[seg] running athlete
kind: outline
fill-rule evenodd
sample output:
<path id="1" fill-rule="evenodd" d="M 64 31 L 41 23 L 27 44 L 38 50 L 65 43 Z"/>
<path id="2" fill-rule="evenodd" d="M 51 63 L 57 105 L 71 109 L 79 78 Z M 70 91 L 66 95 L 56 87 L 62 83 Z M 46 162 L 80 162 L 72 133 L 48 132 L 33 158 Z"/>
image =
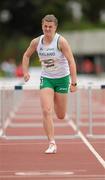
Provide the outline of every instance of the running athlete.
<path id="1" fill-rule="evenodd" d="M 52 14 L 50 15 L 46 15 L 42 20 L 42 26 L 43 34 L 39 37 L 36 38 L 32 40 L 29 46 L 25 52 L 23 56 L 22 65 L 23 66 L 24 78 L 25 81 L 28 81 L 30 77 L 28 70 L 30 57 L 35 52 L 37 52 L 42 66 L 42 70 L 40 80 L 40 97 L 43 116 L 43 125 L 47 136 L 49 141 L 49 145 L 47 151 L 46 149 L 45 153 L 56 153 L 57 151 L 57 146 L 54 137 L 54 130 L 53 115 L 53 111 L 54 109 L 58 119 L 64 119 L 66 114 L 67 106 L 67 94 L 69 91 L 74 92 L 77 90 L 77 79 L 76 66 L 72 51 L 66 39 L 62 36 L 56 32 L 57 28 L 58 22 L 57 18 L 53 15 Z"/>

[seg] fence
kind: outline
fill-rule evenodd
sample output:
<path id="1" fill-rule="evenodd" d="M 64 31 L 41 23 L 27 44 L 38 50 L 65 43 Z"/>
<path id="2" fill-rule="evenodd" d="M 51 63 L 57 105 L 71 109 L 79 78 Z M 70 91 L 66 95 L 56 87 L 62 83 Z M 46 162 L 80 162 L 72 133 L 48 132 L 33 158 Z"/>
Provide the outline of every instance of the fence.
<path id="1" fill-rule="evenodd" d="M 23 127 L 29 127 L 40 126 L 42 125 L 35 122 L 35 118 L 40 118 L 40 111 L 39 94 L 39 90 L 32 87 L 16 86 L 12 86 L 10 87 L 2 87 L 0 90 L 0 136 L 1 138 L 12 139 L 36 139 L 41 138 L 45 139 L 45 137 L 29 135 L 19 136 L 18 133 L 10 135 L 7 131 L 8 128 L 15 129 L 16 129 L 16 127 L 22 128 Z M 68 115 L 69 119 L 67 120 L 71 120 L 75 123 L 77 130 L 76 128 L 75 134 L 71 134 L 69 137 L 74 138 L 78 137 L 78 131 L 82 131 L 88 138 L 105 138 L 105 90 L 105 86 L 94 86 L 90 85 L 87 87 L 78 87 L 78 91 L 75 93 L 69 93 L 68 102 Z M 23 120 L 29 118 L 24 113 L 20 118 L 17 112 L 18 112 L 19 108 L 23 114 L 23 110 L 24 108 L 22 105 L 24 104 L 29 104 L 31 107 L 33 110 L 31 115 L 30 113 L 30 118 L 34 118 L 34 121 L 30 122 L 27 123 L 27 122 Z M 17 123 L 14 121 L 14 117 L 17 117 L 21 119 L 22 120 Z M 37 109 L 36 114 L 33 114 L 35 108 Z M 27 111 L 30 107 L 28 106 L 27 106 Z"/>

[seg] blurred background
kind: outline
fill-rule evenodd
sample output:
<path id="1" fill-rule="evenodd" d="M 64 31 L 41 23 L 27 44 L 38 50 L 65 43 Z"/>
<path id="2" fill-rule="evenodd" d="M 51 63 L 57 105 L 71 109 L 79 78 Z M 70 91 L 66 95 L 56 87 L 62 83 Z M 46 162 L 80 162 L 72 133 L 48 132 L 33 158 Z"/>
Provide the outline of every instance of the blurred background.
<path id="1" fill-rule="evenodd" d="M 47 14 L 54 14 L 58 19 L 59 23 L 58 32 L 62 34 L 68 40 L 70 44 L 76 61 L 78 74 L 89 74 L 97 76 L 104 75 L 105 73 L 105 1 L 103 0 L 43 0 L 4 0 L 0 2 L 0 77 L 22 77 L 22 70 L 21 63 L 23 54 L 32 39 L 38 36 L 42 33 L 41 26 L 41 19 Z M 30 63 L 30 67 L 41 67 L 36 54 L 32 56 Z"/>

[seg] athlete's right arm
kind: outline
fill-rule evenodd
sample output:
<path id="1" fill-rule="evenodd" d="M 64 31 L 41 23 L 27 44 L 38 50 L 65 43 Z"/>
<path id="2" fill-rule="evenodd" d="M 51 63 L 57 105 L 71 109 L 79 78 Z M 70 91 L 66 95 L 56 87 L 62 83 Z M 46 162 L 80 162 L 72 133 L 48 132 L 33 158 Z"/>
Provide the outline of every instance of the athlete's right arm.
<path id="1" fill-rule="evenodd" d="M 30 76 L 28 71 L 29 65 L 29 61 L 31 56 L 36 50 L 38 43 L 38 39 L 40 38 L 35 38 L 37 39 L 33 39 L 30 44 L 28 48 L 26 50 L 23 56 L 22 63 L 23 72 L 24 76 L 24 80 L 27 81 L 29 80 Z"/>

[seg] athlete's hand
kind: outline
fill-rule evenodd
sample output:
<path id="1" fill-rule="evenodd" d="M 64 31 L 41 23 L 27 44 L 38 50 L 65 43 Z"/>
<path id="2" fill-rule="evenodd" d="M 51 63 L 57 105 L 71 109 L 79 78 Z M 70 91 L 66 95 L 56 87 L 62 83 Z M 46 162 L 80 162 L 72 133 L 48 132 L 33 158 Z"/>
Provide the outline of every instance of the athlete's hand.
<path id="1" fill-rule="evenodd" d="M 76 92 L 77 90 L 77 85 L 75 86 L 71 84 L 70 87 L 70 91 L 72 92 Z"/>
<path id="2" fill-rule="evenodd" d="M 24 76 L 24 81 L 27 82 L 30 78 L 30 77 L 29 73 L 25 73 Z"/>

